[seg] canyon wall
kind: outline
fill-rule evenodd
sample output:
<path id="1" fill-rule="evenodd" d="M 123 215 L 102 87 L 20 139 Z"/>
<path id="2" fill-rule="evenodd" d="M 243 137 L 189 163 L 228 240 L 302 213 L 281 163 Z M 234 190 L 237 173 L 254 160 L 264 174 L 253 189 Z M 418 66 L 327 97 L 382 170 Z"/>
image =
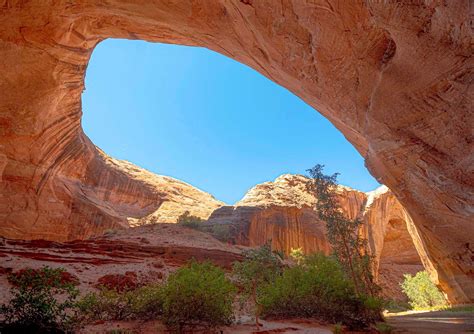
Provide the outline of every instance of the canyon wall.
<path id="1" fill-rule="evenodd" d="M 90 235 L 93 231 L 126 223 L 128 217 L 139 218 L 154 212 L 162 199 L 154 190 L 109 164 L 84 134 L 81 127 L 81 96 L 86 68 L 94 47 L 105 38 L 122 38 L 207 47 L 248 65 L 300 97 L 326 117 L 337 127 L 362 155 L 371 173 L 390 188 L 413 218 L 413 226 L 432 268 L 431 273 L 455 303 L 474 301 L 474 224 L 474 150 L 472 128 L 474 122 L 472 6 L 469 0 L 400 2 L 325 0 L 305 1 L 243 0 L 239 1 L 121 0 L 97 1 L 35 0 L 31 1 L 7 0 L 0 5 L 0 175 L 0 219 L 11 235 L 54 238 Z M 111 191 L 120 192 L 121 196 L 109 196 Z"/>
<path id="2" fill-rule="evenodd" d="M 38 202 L 21 201 L 21 182 L 15 182 L 16 188 L 3 196 L 1 215 L 0 235 L 7 238 L 26 239 L 41 239 L 59 241 L 82 239 L 101 234 L 107 230 L 125 228 L 154 221 L 165 223 L 175 223 L 179 215 L 187 211 L 202 218 L 207 218 L 217 208 L 224 204 L 208 194 L 186 183 L 167 176 L 157 175 L 128 162 L 111 158 L 98 149 L 89 152 L 92 156 L 87 167 L 87 172 L 94 176 L 94 183 L 85 183 L 58 175 L 48 187 L 36 189 L 42 200 Z M 8 178 L 3 178 L 2 186 L 9 185 Z M 77 170 L 85 167 L 79 163 L 73 166 Z M 16 174 L 27 172 L 20 169 L 11 171 Z M 68 219 L 64 220 L 63 214 L 67 214 Z M 25 210 L 18 210 L 19 206 Z M 62 195 L 58 198 L 53 196 Z"/>
<path id="3" fill-rule="evenodd" d="M 257 185 L 248 191 L 244 198 L 233 206 L 224 206 L 214 211 L 207 222 L 212 225 L 228 226 L 233 243 L 249 246 L 260 246 L 270 241 L 273 249 L 282 251 L 288 255 L 292 249 L 301 248 L 306 254 L 321 251 L 329 255 L 331 248 L 326 236 L 326 224 L 318 218 L 317 212 L 313 210 L 316 198 L 306 190 L 307 177 L 287 174 L 279 177 L 273 182 L 267 182 Z M 338 186 L 339 200 L 344 213 L 352 219 L 359 217 L 364 221 L 359 233 L 368 241 L 369 248 L 374 258 L 374 270 L 376 278 L 383 289 L 383 293 L 388 297 L 402 300 L 407 297 L 402 294 L 399 284 L 403 279 L 403 274 L 412 274 L 425 269 L 415 244 L 418 240 L 416 235 L 412 236 L 407 226 L 411 221 L 406 211 L 387 187 L 383 186 L 372 192 L 365 193 L 342 186 Z M 432 268 L 428 262 L 426 268 Z"/>
<path id="4" fill-rule="evenodd" d="M 273 249 L 280 250 L 288 254 L 295 248 L 302 248 L 304 252 L 309 253 L 320 251 L 329 253 L 330 247 L 326 237 L 325 223 L 319 220 L 317 213 L 313 209 L 316 202 L 315 197 L 306 190 L 307 177 L 299 175 L 286 174 L 279 177 L 273 182 L 267 182 L 257 185 L 249 190 L 243 198 L 233 206 L 224 206 L 214 211 L 209 218 L 208 223 L 212 225 L 217 224 L 222 224 L 230 226 L 234 241 L 239 244 L 250 246 L 260 246 L 271 240 Z M 353 219 L 360 214 L 365 200 L 365 194 L 347 187 L 340 186 L 339 189 L 341 205 L 345 213 Z"/>

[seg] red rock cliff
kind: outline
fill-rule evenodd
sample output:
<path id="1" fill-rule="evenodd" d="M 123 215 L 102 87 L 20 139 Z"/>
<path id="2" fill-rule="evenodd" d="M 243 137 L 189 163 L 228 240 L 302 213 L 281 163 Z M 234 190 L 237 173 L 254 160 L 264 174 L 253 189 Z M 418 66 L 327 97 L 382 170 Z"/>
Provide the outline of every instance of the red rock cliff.
<path id="1" fill-rule="evenodd" d="M 94 149 L 95 158 L 90 160 L 87 170 L 96 177 L 96 183 L 86 184 L 62 176 L 58 178 L 64 183 L 58 185 L 54 184 L 38 191 L 50 195 L 33 207 L 40 211 L 38 215 L 33 215 L 27 203 L 20 201 L 12 203 L 12 207 L 4 207 L 4 211 L 0 213 L 1 220 L 0 235 L 7 238 L 26 239 L 41 239 L 61 241 L 81 239 L 100 234 L 109 229 L 124 228 L 152 220 L 164 223 L 175 223 L 179 215 L 187 211 L 199 217 L 206 218 L 217 208 L 224 204 L 208 194 L 184 182 L 165 176 L 157 175 L 130 163 L 109 157 L 99 150 Z M 18 198 L 21 194 L 13 192 L 5 198 Z M 27 205 L 24 211 L 15 212 L 15 207 Z M 61 214 L 68 212 L 69 220 L 63 221 Z M 67 191 L 59 198 L 54 198 L 62 191 Z M 20 191 L 21 182 L 16 189 Z M 75 168 L 82 168 L 79 163 Z M 67 197 L 73 195 L 78 197 Z"/>
<path id="2" fill-rule="evenodd" d="M 229 224 L 236 243 L 249 246 L 259 246 L 271 241 L 272 248 L 289 254 L 292 249 L 301 248 L 306 253 L 321 251 L 330 253 L 330 245 L 327 239 L 325 223 L 319 220 L 317 212 L 313 210 L 316 198 L 306 190 L 307 177 L 298 175 L 282 175 L 273 182 L 266 182 L 253 187 L 235 207 L 224 206 L 214 211 L 209 220 L 209 224 Z M 376 277 L 383 288 L 385 294 L 391 298 L 404 299 L 399 286 L 405 273 L 413 274 L 424 269 L 423 264 L 415 244 L 419 242 L 418 235 L 412 235 L 406 225 L 413 223 L 406 211 L 387 187 L 383 186 L 372 192 L 366 194 L 340 185 L 339 196 L 341 206 L 346 215 L 352 218 L 359 217 L 364 221 L 360 232 L 369 242 L 369 247 L 375 258 L 375 269 Z M 426 266 L 432 270 L 432 264 L 427 261 Z M 420 252 L 425 251 L 419 244 Z"/>
<path id="3" fill-rule="evenodd" d="M 319 220 L 317 214 L 313 209 L 316 200 L 306 189 L 307 178 L 303 176 L 286 174 L 279 177 L 273 182 L 267 182 L 257 185 L 248 191 L 242 200 L 236 203 L 235 207 L 225 206 L 214 211 L 209 219 L 209 224 L 230 224 L 235 227 L 235 241 L 240 244 L 251 246 L 259 246 L 271 240 L 274 249 L 281 250 L 288 254 L 294 248 L 301 248 L 307 253 L 322 251 L 328 253 L 330 248 L 325 235 L 326 231 L 325 224 Z M 345 187 L 340 187 L 342 207 L 347 214 L 353 218 L 359 214 L 365 199 L 364 193 Z"/>

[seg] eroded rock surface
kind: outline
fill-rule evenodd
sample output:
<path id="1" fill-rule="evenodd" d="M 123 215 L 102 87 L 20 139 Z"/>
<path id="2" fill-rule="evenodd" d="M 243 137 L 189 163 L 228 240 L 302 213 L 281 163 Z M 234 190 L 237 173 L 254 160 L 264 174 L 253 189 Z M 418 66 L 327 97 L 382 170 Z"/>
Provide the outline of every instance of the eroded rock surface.
<path id="1" fill-rule="evenodd" d="M 474 123 L 472 73 L 473 59 L 472 7 L 469 0 L 451 1 L 394 2 L 329 0 L 301 1 L 247 0 L 243 1 L 160 1 L 140 0 L 82 1 L 78 2 L 45 0 L 24 1 L 6 0 L 0 6 L 0 93 L 0 220 L 12 236 L 60 238 L 89 235 L 98 228 L 103 229 L 123 224 L 127 217 L 143 217 L 155 211 L 162 199 L 154 190 L 111 166 L 84 134 L 81 127 L 81 96 L 87 64 L 94 47 L 104 38 L 124 38 L 208 47 L 250 66 L 297 95 L 328 118 L 360 152 L 372 174 L 389 187 L 409 212 L 436 277 L 453 302 L 474 302 L 474 254 L 472 242 L 474 238 L 474 163 L 472 127 Z"/>
<path id="2" fill-rule="evenodd" d="M 53 188 L 40 190 L 48 192 L 55 190 L 45 201 L 37 204 L 36 209 L 45 210 L 38 212 L 35 217 L 27 206 L 23 212 L 9 212 L 24 202 L 13 203 L 13 208 L 5 208 L 5 212 L 0 212 L 2 223 L 0 227 L 0 236 L 19 239 L 40 239 L 62 241 L 81 239 L 100 234 L 111 229 L 124 228 L 148 222 L 175 223 L 179 215 L 187 211 L 202 218 L 206 218 L 217 208 L 224 204 L 207 193 L 179 180 L 169 177 L 155 174 L 128 162 L 111 158 L 96 148 L 86 170 L 95 175 L 95 183 L 86 185 L 78 180 L 59 178 L 64 182 L 59 189 Z M 62 210 L 67 210 L 69 220 L 61 218 Z M 67 191 L 59 198 L 54 198 L 62 191 Z M 19 197 L 20 193 L 10 193 L 14 197 Z M 77 198 L 68 196 L 77 194 Z"/>
<path id="3" fill-rule="evenodd" d="M 260 246 L 270 241 L 273 249 L 280 250 L 287 254 L 293 249 L 301 248 L 306 253 L 321 251 L 328 254 L 331 248 L 326 236 L 326 223 L 319 220 L 317 212 L 313 209 L 317 199 L 306 190 L 307 178 L 303 176 L 286 174 L 279 177 L 273 182 L 267 182 L 255 186 L 234 206 L 224 206 L 213 212 L 208 221 L 212 225 L 224 225 L 229 227 L 234 243 L 250 246 Z M 360 232 L 368 241 L 369 248 L 375 259 L 375 271 L 376 277 L 383 288 L 386 296 L 397 299 L 404 299 L 399 286 L 405 273 L 413 274 L 424 269 L 421 259 L 415 246 L 417 235 L 412 237 L 406 225 L 412 222 L 406 211 L 387 187 L 383 186 L 372 192 L 365 193 L 339 185 L 339 199 L 344 213 L 352 219 L 358 217 L 364 221 Z"/>
<path id="4" fill-rule="evenodd" d="M 288 253 L 295 248 L 302 248 L 304 252 L 309 253 L 320 251 L 328 253 L 330 248 L 327 241 L 325 223 L 319 220 L 317 213 L 313 209 L 316 201 L 315 197 L 306 190 L 307 178 L 301 175 L 294 175 L 286 174 L 279 177 L 273 182 L 267 182 L 257 185 L 249 190 L 243 198 L 233 206 L 224 206 L 213 212 L 208 221 L 209 224 L 222 224 L 230 226 L 236 243 L 251 246 L 260 246 L 271 240 L 272 248 Z M 345 213 L 352 218 L 356 217 L 362 210 L 366 194 L 346 187 L 341 186 L 339 190 L 341 203 Z"/>
<path id="5" fill-rule="evenodd" d="M 7 273 L 16 271 L 26 268 L 36 269 L 46 265 L 52 267 L 62 267 L 79 279 L 81 292 L 93 290 L 104 278 L 121 275 L 133 276 L 134 280 L 145 282 L 165 278 L 170 272 L 187 263 L 192 257 L 201 262 L 207 260 L 229 270 L 234 262 L 242 259 L 241 248 L 221 243 L 207 234 L 173 224 L 159 224 L 149 226 L 136 227 L 125 230 L 110 231 L 106 235 L 86 240 L 79 240 L 67 242 L 56 242 L 41 240 L 16 240 L 0 238 L 0 302 L 4 303 L 8 299 L 10 286 L 7 281 Z"/>

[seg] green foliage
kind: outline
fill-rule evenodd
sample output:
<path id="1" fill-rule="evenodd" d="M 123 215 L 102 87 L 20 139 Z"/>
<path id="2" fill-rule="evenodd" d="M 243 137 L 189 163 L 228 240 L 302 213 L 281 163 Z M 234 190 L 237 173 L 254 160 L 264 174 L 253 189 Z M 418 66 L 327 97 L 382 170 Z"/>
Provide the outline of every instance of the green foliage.
<path id="1" fill-rule="evenodd" d="M 233 273 L 239 286 L 241 287 L 243 291 L 250 294 L 254 293 L 257 288 L 263 284 L 273 282 L 280 274 L 282 270 L 282 266 L 280 258 L 272 251 L 270 245 L 267 243 L 259 248 L 249 250 L 244 253 L 245 261 L 234 263 L 233 269 Z"/>
<path id="2" fill-rule="evenodd" d="M 368 254 L 367 247 L 367 241 L 360 236 L 358 232 L 362 222 L 360 219 L 350 219 L 345 216 L 339 202 L 337 190 L 337 178 L 339 174 L 327 175 L 323 173 L 324 166 L 319 164 L 308 170 L 311 177 L 307 185 L 307 189 L 319 200 L 316 203 L 316 209 L 320 219 L 326 222 L 327 232 L 327 236 L 334 253 L 343 267 L 348 276 L 352 279 L 356 293 L 361 295 L 365 294 L 376 295 L 380 288 L 375 284 L 372 272 L 372 266 L 373 258 Z"/>
<path id="3" fill-rule="evenodd" d="M 210 227 L 210 232 L 212 236 L 219 240 L 223 242 L 230 242 L 232 238 L 232 235 L 231 226 L 227 225 L 220 224 L 218 225 L 214 225 Z"/>
<path id="4" fill-rule="evenodd" d="M 201 263 L 192 262 L 186 266 L 179 269 L 169 277 L 165 284 L 150 284 L 131 290 L 102 289 L 96 293 L 89 293 L 76 304 L 80 315 L 77 319 L 87 323 L 96 320 L 123 320 L 140 319 L 147 320 L 160 318 L 169 326 L 180 331 L 186 328 L 200 327 L 211 328 L 218 326 L 230 324 L 233 320 L 233 311 L 232 306 L 235 294 L 235 287 L 226 277 L 222 270 L 210 263 Z"/>
<path id="5" fill-rule="evenodd" d="M 301 247 L 299 248 L 292 248 L 290 251 L 290 257 L 295 260 L 297 264 L 301 264 L 303 261 L 305 257 L 304 253 Z"/>
<path id="6" fill-rule="evenodd" d="M 74 305 L 74 301 L 78 294 L 78 289 L 74 286 L 78 283 L 75 278 L 61 268 L 54 269 L 46 266 L 40 269 L 25 269 L 9 275 L 8 280 L 14 286 L 11 290 L 13 297 L 8 304 L 1 305 L 0 311 L 3 321 L 0 330 L 3 333 L 15 332 L 54 333 L 63 333 L 70 329 L 71 311 Z"/>
<path id="7" fill-rule="evenodd" d="M 407 302 L 395 300 L 386 300 L 385 303 L 384 307 L 388 312 L 393 313 L 403 312 L 411 309 L 411 307 L 409 303 Z"/>
<path id="8" fill-rule="evenodd" d="M 253 250 L 249 250 L 244 253 L 245 259 L 244 261 L 234 263 L 233 270 L 233 275 L 244 297 L 249 296 L 255 307 L 254 311 L 257 328 L 259 327 L 259 316 L 261 312 L 261 306 L 259 302 L 262 287 L 265 285 L 275 281 L 282 271 L 281 258 L 271 250 L 271 246 L 267 243 L 258 249 Z"/>
<path id="9" fill-rule="evenodd" d="M 284 318 L 293 317 L 313 317 L 333 323 L 339 322 L 351 328 L 363 328 L 380 319 L 380 304 L 375 305 L 375 301 L 369 300 L 367 296 L 357 297 L 352 282 L 348 280 L 339 262 L 334 258 L 326 256 L 322 253 L 312 255 L 305 258 L 300 265 L 285 269 L 282 275 L 278 276 L 274 281 L 265 285 L 262 289 L 259 298 L 263 314 L 268 317 Z"/>
<path id="10" fill-rule="evenodd" d="M 447 304 L 445 297 L 431 280 L 427 271 L 422 271 L 413 276 L 409 274 L 404 275 L 404 281 L 401 285 L 403 292 L 408 296 L 410 305 L 415 309 L 419 309 L 440 308 L 446 306 Z"/>
<path id="11" fill-rule="evenodd" d="M 77 303 L 77 307 L 80 313 L 82 320 L 87 322 L 95 320 L 114 320 L 137 319 L 144 319 L 146 320 L 155 318 L 161 315 L 163 306 L 162 297 L 162 286 L 158 284 L 153 284 L 128 291 L 119 291 L 112 289 L 101 289 L 98 293 L 92 292 L 87 294 Z"/>
<path id="12" fill-rule="evenodd" d="M 338 323 L 333 326 L 333 334 L 342 334 L 343 332 L 343 328 L 342 324 Z"/>
<path id="13" fill-rule="evenodd" d="M 473 313 L 474 313 L 474 305 L 462 305 L 460 306 L 455 306 L 448 308 L 447 307 L 447 311 L 452 312 Z"/>
<path id="14" fill-rule="evenodd" d="M 384 322 L 380 322 L 376 324 L 375 327 L 378 332 L 384 334 L 389 334 L 393 332 L 393 327 L 390 325 Z"/>
<path id="15" fill-rule="evenodd" d="M 163 320 L 167 325 L 180 331 L 189 328 L 201 327 L 210 328 L 214 328 L 218 326 L 231 324 L 234 318 L 232 305 L 235 295 L 235 288 L 231 282 L 225 277 L 224 271 L 208 262 L 203 263 L 191 262 L 186 266 L 179 269 L 169 277 L 167 282 L 163 288 Z"/>
<path id="16" fill-rule="evenodd" d="M 183 226 L 195 229 L 199 229 L 204 221 L 202 218 L 192 215 L 191 216 L 189 211 L 185 211 L 183 214 L 178 217 L 177 222 L 179 224 Z"/>

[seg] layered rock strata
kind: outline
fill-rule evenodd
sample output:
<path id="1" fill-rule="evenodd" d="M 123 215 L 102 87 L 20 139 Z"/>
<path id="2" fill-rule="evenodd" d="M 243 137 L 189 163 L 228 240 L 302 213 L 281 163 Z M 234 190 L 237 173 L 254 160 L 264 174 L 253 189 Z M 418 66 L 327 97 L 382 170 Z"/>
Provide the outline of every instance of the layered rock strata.
<path id="1" fill-rule="evenodd" d="M 474 302 L 474 224 L 474 163 L 472 127 L 474 120 L 473 58 L 472 7 L 470 0 L 402 2 L 324 0 L 306 1 L 243 0 L 239 1 L 121 0 L 100 1 L 8 0 L 0 6 L 0 126 L 0 218 L 3 226 L 8 226 L 10 235 L 55 238 L 87 235 L 96 230 L 121 224 L 129 217 L 145 216 L 155 211 L 160 199 L 154 191 L 109 165 L 81 129 L 81 96 L 86 68 L 94 47 L 105 38 L 122 38 L 207 47 L 248 65 L 300 97 L 330 120 L 360 152 L 372 174 L 389 187 L 409 212 L 437 279 L 453 302 Z M 110 195 L 112 190 L 121 192 L 124 202 Z"/>
<path id="2" fill-rule="evenodd" d="M 204 233 L 178 226 L 174 224 L 158 224 L 149 226 L 135 227 L 128 230 L 121 230 L 111 231 L 102 236 L 86 240 L 79 240 L 67 242 L 56 242 L 41 240 L 16 240 L 0 238 L 0 302 L 4 303 L 8 300 L 10 287 L 7 280 L 7 274 L 27 268 L 37 269 L 46 266 L 63 268 L 78 279 L 80 284 L 79 288 L 82 292 L 93 290 L 104 278 L 127 274 L 131 273 L 135 279 L 155 281 L 166 277 L 169 273 L 186 264 L 192 257 L 198 261 L 210 261 L 217 265 L 230 270 L 233 262 L 242 260 L 242 249 L 238 247 L 224 244 Z"/>
<path id="3" fill-rule="evenodd" d="M 179 215 L 187 211 L 196 216 L 206 219 L 217 208 L 224 204 L 209 194 L 177 179 L 152 173 L 129 162 L 111 158 L 97 148 L 86 169 L 97 178 L 93 184 L 82 183 L 78 180 L 73 180 L 61 177 L 62 183 L 59 190 L 54 187 L 41 190 L 47 192 L 55 190 L 44 202 L 37 203 L 35 208 L 43 210 L 35 216 L 30 216 L 31 210 L 28 206 L 33 204 L 19 202 L 14 205 L 26 205 L 24 212 L 12 212 L 13 208 L 6 207 L 7 202 L 3 202 L 4 211 L 0 211 L 0 235 L 7 238 L 26 239 L 41 239 L 59 241 L 82 239 L 101 234 L 108 230 L 144 224 L 152 222 L 175 223 Z M 61 210 L 69 210 L 69 220 L 61 220 Z M 56 200 L 54 196 L 60 194 L 63 189 L 67 193 Z M 21 194 L 11 193 L 11 198 L 17 198 Z M 3 185 L 8 185 L 8 180 Z M 82 168 L 79 164 L 76 168 Z M 73 195 L 78 197 L 67 197 Z"/>
<path id="4" fill-rule="evenodd" d="M 301 248 L 306 254 L 321 251 L 328 254 L 331 248 L 326 236 L 326 223 L 319 220 L 317 212 L 313 209 L 317 199 L 305 189 L 308 180 L 305 176 L 285 174 L 279 177 L 273 182 L 265 182 L 254 187 L 234 206 L 224 206 L 213 212 L 208 221 L 209 225 L 224 225 L 228 227 L 234 243 L 250 246 L 258 246 L 270 242 L 273 249 L 282 251 L 288 255 L 292 249 Z M 374 272 L 386 295 L 392 298 L 405 299 L 398 284 L 403 281 L 403 274 L 413 274 L 424 269 L 417 247 L 423 252 L 422 245 L 414 246 L 419 241 L 416 235 L 412 236 L 406 225 L 413 223 L 406 211 L 387 187 L 383 186 L 372 192 L 365 193 L 340 185 L 338 190 L 341 207 L 346 216 L 352 219 L 358 217 L 364 221 L 360 232 L 364 238 L 368 240 L 368 246 L 375 260 Z M 426 267 L 431 268 L 429 262 Z"/>

